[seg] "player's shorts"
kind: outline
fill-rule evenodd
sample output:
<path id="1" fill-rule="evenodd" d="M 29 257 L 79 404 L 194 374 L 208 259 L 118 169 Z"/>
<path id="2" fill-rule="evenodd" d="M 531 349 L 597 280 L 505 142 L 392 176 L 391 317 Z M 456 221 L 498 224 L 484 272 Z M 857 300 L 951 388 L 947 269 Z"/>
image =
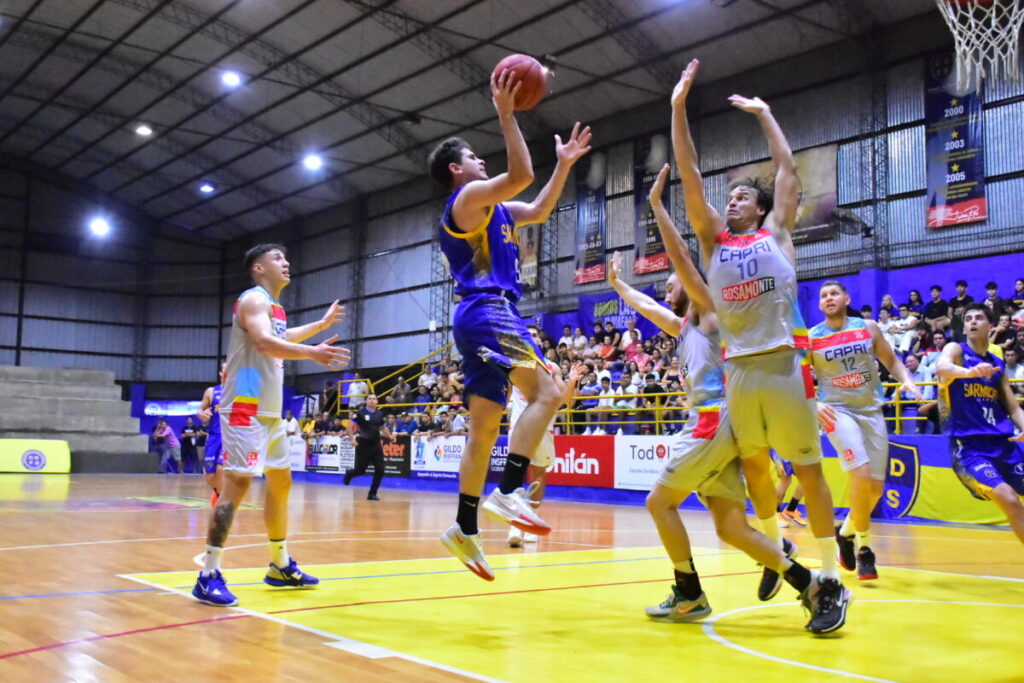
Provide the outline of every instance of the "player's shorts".
<path id="1" fill-rule="evenodd" d="M 975 498 L 982 500 L 991 500 L 991 491 L 1002 483 L 1008 484 L 1020 496 L 1024 496 L 1024 451 L 1018 443 L 1009 441 L 1006 436 L 993 436 L 955 437 L 951 439 L 952 457 L 952 466 L 959 479 Z"/>
<path id="2" fill-rule="evenodd" d="M 702 407 L 690 410 L 690 416 L 682 431 L 674 437 L 667 462 L 657 481 L 661 485 L 681 491 L 696 491 L 703 502 L 709 497 L 728 498 L 745 505 L 746 493 L 740 472 L 739 452 L 736 446 L 725 405 Z"/>
<path id="3" fill-rule="evenodd" d="M 832 404 L 829 404 L 837 416 L 832 431 L 826 430 L 826 434 L 837 454 L 840 465 L 844 471 L 848 472 L 865 464 L 869 465 L 871 478 L 882 481 L 886 479 L 888 460 L 888 435 L 882 410 L 865 411 L 861 412 Z"/>
<path id="4" fill-rule="evenodd" d="M 475 395 L 505 405 L 510 384 L 508 374 L 514 367 L 545 367 L 540 349 L 533 343 L 525 324 L 513 303 L 501 295 L 483 293 L 468 295 L 459 302 L 454 315 L 452 332 L 457 347 L 463 358 L 464 396 Z"/>
<path id="5" fill-rule="evenodd" d="M 210 433 L 207 437 L 206 447 L 204 453 L 204 471 L 208 474 L 212 474 L 216 472 L 217 466 L 224 464 L 224 455 L 220 433 Z"/>
<path id="6" fill-rule="evenodd" d="M 733 430 L 741 456 L 747 458 L 766 448 L 772 448 L 783 458 L 797 465 L 810 465 L 820 462 L 822 457 L 817 416 L 816 401 L 809 360 L 804 353 L 794 349 L 778 351 L 731 359 L 726 362 L 726 397 Z"/>
<path id="7" fill-rule="evenodd" d="M 257 476 L 263 473 L 264 469 L 290 469 L 291 465 L 284 422 L 283 418 L 257 417 L 250 419 L 248 425 L 233 425 L 227 424 L 231 414 L 221 413 L 222 436 L 224 453 L 224 469 L 236 474 Z"/>

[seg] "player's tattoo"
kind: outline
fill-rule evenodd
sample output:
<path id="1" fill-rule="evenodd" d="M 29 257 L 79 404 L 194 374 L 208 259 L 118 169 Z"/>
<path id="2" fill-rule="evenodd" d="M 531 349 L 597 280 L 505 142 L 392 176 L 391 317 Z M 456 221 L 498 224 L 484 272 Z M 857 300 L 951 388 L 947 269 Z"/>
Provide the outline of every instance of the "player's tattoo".
<path id="1" fill-rule="evenodd" d="M 226 502 L 222 502 L 214 507 L 212 523 L 208 532 L 208 545 L 219 547 L 223 547 L 225 541 L 233 521 L 235 511 L 235 507 L 231 504 Z"/>

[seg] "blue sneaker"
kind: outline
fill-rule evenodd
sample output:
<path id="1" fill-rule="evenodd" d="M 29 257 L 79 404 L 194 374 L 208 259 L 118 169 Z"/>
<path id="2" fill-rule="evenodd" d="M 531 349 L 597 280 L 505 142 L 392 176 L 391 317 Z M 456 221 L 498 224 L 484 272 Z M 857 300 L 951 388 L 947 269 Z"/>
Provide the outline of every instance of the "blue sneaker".
<path id="1" fill-rule="evenodd" d="M 201 572 L 191 594 L 198 600 L 208 605 L 227 607 L 237 605 L 239 601 L 227 588 L 221 570 L 215 570 L 210 576 L 204 576 Z"/>
<path id="2" fill-rule="evenodd" d="M 299 570 L 294 559 L 289 558 L 289 564 L 283 568 L 279 567 L 273 563 L 270 563 L 267 575 L 264 578 L 264 582 L 269 585 L 277 587 L 298 587 L 302 588 L 315 586 L 319 584 L 320 580 Z"/>

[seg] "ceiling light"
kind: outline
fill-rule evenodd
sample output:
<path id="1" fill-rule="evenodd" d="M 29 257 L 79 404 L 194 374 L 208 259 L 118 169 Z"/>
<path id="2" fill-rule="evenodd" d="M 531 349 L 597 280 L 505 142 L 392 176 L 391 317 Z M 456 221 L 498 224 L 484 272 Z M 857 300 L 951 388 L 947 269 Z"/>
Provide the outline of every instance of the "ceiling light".
<path id="1" fill-rule="evenodd" d="M 200 192 L 207 194 L 213 193 L 215 191 L 215 187 L 209 183 L 202 183 L 199 188 Z"/>
<path id="2" fill-rule="evenodd" d="M 147 137 L 153 134 L 153 130 L 148 124 L 142 123 L 136 127 L 134 132 L 138 135 L 143 137 Z"/>
<path id="3" fill-rule="evenodd" d="M 307 170 L 314 171 L 321 169 L 323 165 L 323 158 L 316 154 L 308 154 L 303 160 L 303 164 Z"/>
<path id="4" fill-rule="evenodd" d="M 227 86 L 233 88 L 240 86 L 242 82 L 241 77 L 238 72 L 232 71 L 225 71 L 221 77 L 222 83 Z"/>
<path id="5" fill-rule="evenodd" d="M 89 221 L 88 227 L 94 236 L 103 237 L 109 234 L 111 227 L 108 221 L 102 217 L 96 217 Z"/>

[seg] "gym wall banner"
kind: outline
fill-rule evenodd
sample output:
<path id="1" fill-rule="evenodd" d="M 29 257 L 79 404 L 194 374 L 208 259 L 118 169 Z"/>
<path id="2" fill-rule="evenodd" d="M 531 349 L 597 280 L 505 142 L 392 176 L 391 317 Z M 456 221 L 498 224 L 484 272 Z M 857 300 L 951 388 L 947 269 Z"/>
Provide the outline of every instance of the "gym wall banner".
<path id="1" fill-rule="evenodd" d="M 663 166 L 668 160 L 668 150 L 669 144 L 667 135 L 661 133 L 634 141 L 634 253 L 633 274 L 642 274 L 668 270 L 669 260 L 649 199 L 649 193 Z M 670 216 L 672 215 L 672 193 L 671 188 L 667 183 L 662 194 L 662 201 Z"/>
<path id="2" fill-rule="evenodd" d="M 70 473 L 70 451 L 67 441 L 57 440 L 22 439 L 0 439 L 0 472 L 23 473 Z"/>
<path id="3" fill-rule="evenodd" d="M 574 283 L 579 284 L 602 281 L 606 278 L 605 241 L 605 189 L 603 181 L 596 189 L 586 184 L 586 173 L 583 169 L 583 164 L 577 164 L 576 213 L 575 246 L 576 251 Z"/>
<path id="4" fill-rule="evenodd" d="M 614 487 L 615 457 L 615 436 L 590 436 L 556 435 L 554 438 L 556 455 L 554 464 L 547 470 L 547 483 L 554 485 L 610 488 Z"/>

